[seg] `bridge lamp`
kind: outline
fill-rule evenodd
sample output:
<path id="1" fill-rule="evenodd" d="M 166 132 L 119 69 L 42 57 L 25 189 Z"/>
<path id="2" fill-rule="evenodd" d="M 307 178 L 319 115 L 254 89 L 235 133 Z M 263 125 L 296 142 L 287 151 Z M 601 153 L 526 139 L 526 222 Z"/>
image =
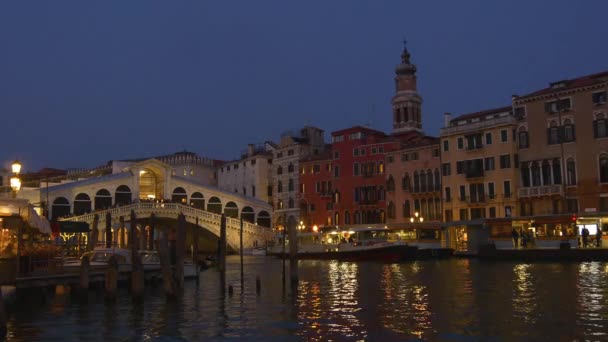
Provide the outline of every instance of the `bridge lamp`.
<path id="1" fill-rule="evenodd" d="M 22 165 L 18 160 L 14 160 L 11 165 L 11 169 L 13 174 L 17 175 L 20 173 L 22 166 Z"/>
<path id="2" fill-rule="evenodd" d="M 13 174 L 13 175 L 10 179 L 10 185 L 13 191 L 13 198 L 16 198 L 17 193 L 20 189 L 22 184 L 21 185 L 21 181 L 19 177 L 19 173 L 21 172 L 22 164 L 17 160 L 15 160 L 11 165 L 11 170 Z"/>

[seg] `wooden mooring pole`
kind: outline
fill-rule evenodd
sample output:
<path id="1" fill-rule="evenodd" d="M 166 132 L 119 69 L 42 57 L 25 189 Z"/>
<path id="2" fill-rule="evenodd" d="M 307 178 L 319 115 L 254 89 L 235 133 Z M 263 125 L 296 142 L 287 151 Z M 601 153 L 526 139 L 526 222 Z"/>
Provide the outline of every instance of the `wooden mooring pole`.
<path id="1" fill-rule="evenodd" d="M 115 299 L 116 295 L 117 285 L 119 272 L 118 267 L 118 263 L 116 258 L 113 254 L 108 261 L 108 266 L 105 273 L 105 279 L 106 297 L 109 299 Z"/>
<path id="2" fill-rule="evenodd" d="M 197 215 L 195 226 L 192 233 L 193 244 L 192 259 L 193 264 L 195 268 L 196 278 L 196 283 L 198 286 L 199 282 L 200 271 L 199 262 L 199 226 L 198 217 Z"/>
<path id="3" fill-rule="evenodd" d="M 112 233 L 111 220 L 112 218 L 110 213 L 109 210 L 106 214 L 105 223 L 105 247 L 107 248 L 111 248 L 112 246 Z"/>
<path id="4" fill-rule="evenodd" d="M 153 212 L 150 216 L 150 228 L 148 240 L 148 250 L 152 251 L 153 249 L 154 251 L 155 231 L 155 215 Z"/>
<path id="5" fill-rule="evenodd" d="M 137 219 L 134 210 L 131 210 L 130 217 L 130 235 L 129 242 L 131 249 L 132 268 L 131 273 L 131 292 L 134 298 L 139 298 L 143 295 L 144 287 L 144 272 L 142 262 L 138 250 L 139 245 L 137 235 Z"/>
<path id="6" fill-rule="evenodd" d="M 89 258 L 86 254 L 85 256 L 83 256 L 81 260 L 80 275 L 79 283 L 80 287 L 80 290 L 84 292 L 88 290 L 89 288 L 89 281 L 90 263 Z"/>
<path id="7" fill-rule="evenodd" d="M 7 328 L 7 317 L 4 304 L 2 290 L 0 286 L 0 339 L 4 340 L 6 336 L 8 331 Z"/>
<path id="8" fill-rule="evenodd" d="M 184 213 L 179 213 L 177 223 L 176 242 L 176 257 L 175 274 L 176 284 L 179 289 L 182 289 L 184 285 L 184 265 L 186 242 L 186 235 L 185 237 L 186 230 L 186 219 Z"/>
<path id="9" fill-rule="evenodd" d="M 226 232 L 226 218 L 225 214 L 222 214 L 220 224 L 219 254 L 218 266 L 220 273 L 220 283 L 222 296 L 224 296 L 226 289 L 226 237 L 227 239 Z"/>
<path id="10" fill-rule="evenodd" d="M 289 220 L 288 222 L 289 246 L 290 271 L 290 280 L 292 285 L 298 282 L 298 271 L 297 250 L 298 246 L 297 241 L 297 227 L 294 220 Z"/>
<path id="11" fill-rule="evenodd" d="M 92 250 L 96 247 L 99 236 L 99 231 L 98 227 L 99 221 L 99 215 L 95 213 L 93 220 L 91 233 L 89 235 L 87 250 Z"/>
<path id="12" fill-rule="evenodd" d="M 244 253 L 243 248 L 243 219 L 241 216 L 240 221 L 240 271 L 241 292 L 242 293 L 244 293 L 244 272 L 243 253 Z"/>
<path id="13" fill-rule="evenodd" d="M 166 295 L 169 297 L 175 297 L 176 293 L 175 284 L 169 259 L 167 231 L 161 231 L 159 238 L 157 241 L 157 248 L 160 260 L 163 283 Z"/>

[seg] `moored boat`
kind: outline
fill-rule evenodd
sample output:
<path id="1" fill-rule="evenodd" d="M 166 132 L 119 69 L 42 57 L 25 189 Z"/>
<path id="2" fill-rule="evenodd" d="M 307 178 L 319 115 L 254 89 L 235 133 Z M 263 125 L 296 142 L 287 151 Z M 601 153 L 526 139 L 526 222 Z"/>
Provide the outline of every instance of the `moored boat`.
<path id="1" fill-rule="evenodd" d="M 330 259 L 350 261 L 371 260 L 394 262 L 415 258 L 418 248 L 397 240 L 390 240 L 389 229 L 383 228 L 360 227 L 349 229 L 324 229 L 318 232 L 300 233 L 298 239 L 297 258 L 302 259 Z M 279 236 L 278 241 L 269 250 L 269 254 L 279 256 L 285 256 L 289 254 L 289 241 Z"/>

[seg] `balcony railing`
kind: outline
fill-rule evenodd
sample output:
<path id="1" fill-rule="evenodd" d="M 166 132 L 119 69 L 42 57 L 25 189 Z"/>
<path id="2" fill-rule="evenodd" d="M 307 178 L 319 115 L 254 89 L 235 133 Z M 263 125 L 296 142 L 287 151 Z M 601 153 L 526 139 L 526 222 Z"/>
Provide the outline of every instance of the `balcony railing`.
<path id="1" fill-rule="evenodd" d="M 465 177 L 468 178 L 477 178 L 482 177 L 484 176 L 484 172 L 482 168 L 478 168 L 480 169 L 465 170 Z"/>
<path id="2" fill-rule="evenodd" d="M 545 196 L 558 195 L 563 196 L 563 185 L 547 185 L 545 186 L 527 187 L 519 189 L 519 198 L 532 197 L 538 197 Z"/>

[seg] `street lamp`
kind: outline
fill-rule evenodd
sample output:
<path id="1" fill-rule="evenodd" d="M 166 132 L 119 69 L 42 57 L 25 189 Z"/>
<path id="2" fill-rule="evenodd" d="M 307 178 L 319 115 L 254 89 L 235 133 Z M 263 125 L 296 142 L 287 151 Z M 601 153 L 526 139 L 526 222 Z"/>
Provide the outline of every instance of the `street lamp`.
<path id="1" fill-rule="evenodd" d="M 425 219 L 421 216 L 420 216 L 419 212 L 415 212 L 414 215 L 414 217 L 411 217 L 410 220 L 411 223 L 422 223 L 424 220 Z"/>
<path id="2" fill-rule="evenodd" d="M 11 169 L 13 174 L 10 179 L 10 185 L 13 191 L 13 198 L 16 198 L 17 192 L 20 190 L 21 186 L 21 179 L 20 181 L 19 174 L 21 170 L 22 166 L 22 164 L 17 160 L 15 160 L 11 165 Z"/>
<path id="3" fill-rule="evenodd" d="M 302 222 L 301 220 L 297 226 L 298 231 L 302 231 L 307 227 L 305 226 L 303 221 Z"/>

